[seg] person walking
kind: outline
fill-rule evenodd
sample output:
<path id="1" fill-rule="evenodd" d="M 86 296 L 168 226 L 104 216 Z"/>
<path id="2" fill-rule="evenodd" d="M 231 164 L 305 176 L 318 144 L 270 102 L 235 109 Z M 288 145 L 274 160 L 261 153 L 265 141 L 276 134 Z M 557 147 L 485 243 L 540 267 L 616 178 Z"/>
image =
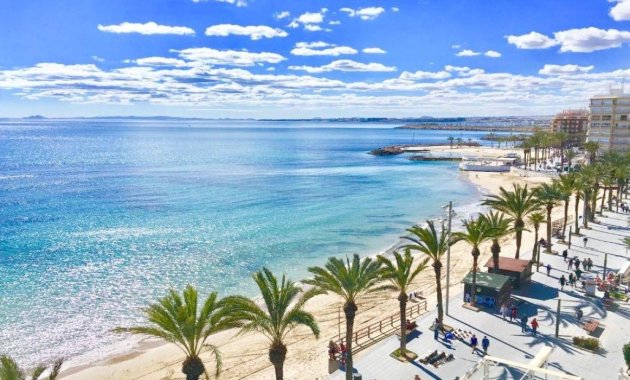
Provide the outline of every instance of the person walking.
<path id="1" fill-rule="evenodd" d="M 522 332 L 525 333 L 527 332 L 527 317 L 523 314 L 522 314 L 520 319 L 521 329 Z"/>
<path id="2" fill-rule="evenodd" d="M 579 281 L 581 277 L 582 272 L 583 273 L 579 268 L 575 270 L 576 278 L 577 281 Z"/>
<path id="3" fill-rule="evenodd" d="M 517 318 L 517 308 L 514 306 L 512 306 L 511 311 L 510 318 L 510 322 Z"/>
<path id="4" fill-rule="evenodd" d="M 559 280 L 561 286 L 561 290 L 563 290 L 566 283 L 566 279 L 564 275 L 562 275 Z"/>
<path id="5" fill-rule="evenodd" d="M 588 271 L 592 271 L 593 261 L 591 258 L 588 258 Z"/>
<path id="6" fill-rule="evenodd" d="M 474 354 L 476 352 L 478 344 L 478 338 L 473 334 L 470 340 L 470 345 L 472 348 L 472 353 Z"/>
<path id="7" fill-rule="evenodd" d="M 500 313 L 502 316 L 503 320 L 505 320 L 508 314 L 508 308 L 506 304 L 502 304 L 501 308 L 500 309 Z"/>
<path id="8" fill-rule="evenodd" d="M 582 266 L 584 271 L 588 271 L 588 259 L 584 259 L 582 262 Z"/>
<path id="9" fill-rule="evenodd" d="M 568 261 L 567 269 L 571 269 L 573 265 L 574 258 L 570 258 Z"/>
<path id="10" fill-rule="evenodd" d="M 562 254 L 564 262 L 567 262 L 568 252 L 568 250 L 566 249 L 564 250 L 563 250 Z"/>
<path id="11" fill-rule="evenodd" d="M 533 318 L 532 322 L 531 320 L 532 334 L 534 336 L 536 336 L 537 332 L 537 329 L 539 326 L 538 322 L 536 318 Z"/>
<path id="12" fill-rule="evenodd" d="M 568 279 L 569 284 L 573 289 L 575 286 L 575 277 L 573 273 L 570 273 Z"/>
<path id="13" fill-rule="evenodd" d="M 483 356 L 487 355 L 487 351 L 489 347 L 490 342 L 486 335 L 482 340 Z"/>
<path id="14" fill-rule="evenodd" d="M 547 264 L 546 268 L 547 274 L 547 276 L 550 276 L 550 271 L 551 273 L 552 268 L 550 264 Z"/>
<path id="15" fill-rule="evenodd" d="M 576 258 L 574 262 L 575 269 L 579 269 L 580 263 L 580 259 L 578 258 Z"/>
<path id="16" fill-rule="evenodd" d="M 583 243 L 584 247 L 586 247 L 588 242 L 588 238 L 586 237 L 583 238 Z"/>
<path id="17" fill-rule="evenodd" d="M 441 327 L 439 320 L 436 319 L 434 326 L 434 340 L 438 340 L 439 338 L 439 334 Z"/>

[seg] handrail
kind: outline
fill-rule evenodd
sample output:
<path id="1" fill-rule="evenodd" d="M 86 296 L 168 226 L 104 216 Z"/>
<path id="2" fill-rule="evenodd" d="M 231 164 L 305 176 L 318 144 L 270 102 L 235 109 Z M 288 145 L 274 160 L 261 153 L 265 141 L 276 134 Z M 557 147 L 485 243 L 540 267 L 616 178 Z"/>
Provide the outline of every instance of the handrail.
<path id="1" fill-rule="evenodd" d="M 353 334 L 353 353 L 357 352 L 382 339 L 396 332 L 400 327 L 400 314 L 398 313 L 390 316 L 379 321 L 363 327 L 354 331 Z M 405 315 L 406 319 L 413 319 L 428 312 L 427 304 L 426 300 L 421 300 L 418 303 L 407 307 Z M 345 340 L 345 333 L 337 334 L 332 340 L 338 344 L 340 344 L 342 340 Z"/>

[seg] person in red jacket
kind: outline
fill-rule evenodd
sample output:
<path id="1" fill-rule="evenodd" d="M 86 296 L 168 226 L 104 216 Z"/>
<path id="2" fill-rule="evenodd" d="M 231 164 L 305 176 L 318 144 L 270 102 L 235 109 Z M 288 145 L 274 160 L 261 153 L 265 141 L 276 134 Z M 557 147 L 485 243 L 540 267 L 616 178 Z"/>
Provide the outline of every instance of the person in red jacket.
<path id="1" fill-rule="evenodd" d="M 537 333 L 537 328 L 539 327 L 539 323 L 538 323 L 536 318 L 533 318 L 532 322 L 531 320 L 532 333 L 535 337 Z"/>

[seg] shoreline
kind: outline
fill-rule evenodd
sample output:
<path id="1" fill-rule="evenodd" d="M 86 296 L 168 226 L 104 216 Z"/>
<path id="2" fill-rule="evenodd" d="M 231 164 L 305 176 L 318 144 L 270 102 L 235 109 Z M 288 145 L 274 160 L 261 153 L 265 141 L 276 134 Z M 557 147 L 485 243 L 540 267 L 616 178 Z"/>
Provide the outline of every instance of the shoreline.
<path id="1" fill-rule="evenodd" d="M 179 365 L 183 359 L 177 348 L 170 344 L 145 337 L 139 342 L 138 347 L 122 355 L 116 355 L 92 363 L 70 367 L 63 374 L 62 379 L 152 379 L 178 375 L 180 371 Z M 288 339 L 289 350 L 285 367 L 287 378 L 297 378 L 320 379 L 327 377 L 327 361 L 326 348 L 328 340 L 338 332 L 338 311 L 342 303 L 335 295 L 324 295 L 315 298 L 307 303 L 307 310 L 314 313 L 323 332 L 318 340 L 310 336 L 301 329 L 296 329 Z M 235 337 L 235 332 L 227 331 L 216 335 L 211 339 L 213 343 L 219 346 L 224 358 L 224 370 L 221 379 L 260 378 L 269 378 L 273 371 L 266 354 L 267 341 L 262 337 L 252 334 Z M 533 182 L 531 178 L 526 179 L 497 173 L 480 173 L 460 172 L 459 176 L 470 183 L 478 191 L 473 202 L 454 208 L 477 208 L 485 195 L 496 192 L 500 186 L 506 186 L 513 182 Z M 355 328 L 397 312 L 397 301 L 395 295 L 379 293 L 360 301 Z M 469 270 L 472 261 L 468 247 L 462 244 L 456 244 L 452 250 L 452 263 L 453 279 L 450 294 L 457 294 L 460 281 Z M 434 273 L 429 270 L 418 277 L 413 289 L 424 291 L 429 308 L 434 308 Z M 398 240 L 380 254 L 389 254 L 399 246 L 402 241 Z M 485 245 L 480 260 L 481 266 L 490 254 Z M 474 149 L 491 150 L 496 154 L 503 154 L 509 151 L 492 148 L 478 148 Z M 207 368 L 211 368 L 214 362 L 203 355 Z M 505 241 L 503 254 L 509 256 L 511 251 Z M 523 249 L 529 249 L 528 240 L 524 238 Z M 458 222 L 462 215 L 456 215 L 454 220 Z M 438 147 L 442 150 L 450 151 L 449 147 Z M 250 353 L 244 357 L 243 352 Z M 243 363 L 244 358 L 250 359 Z"/>

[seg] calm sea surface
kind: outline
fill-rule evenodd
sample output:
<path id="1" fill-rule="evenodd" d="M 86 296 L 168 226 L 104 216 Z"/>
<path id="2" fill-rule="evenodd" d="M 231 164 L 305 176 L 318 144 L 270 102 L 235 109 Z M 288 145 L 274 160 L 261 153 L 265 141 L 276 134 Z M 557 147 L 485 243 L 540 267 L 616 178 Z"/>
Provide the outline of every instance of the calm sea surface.
<path id="1" fill-rule="evenodd" d="M 445 142 L 450 132 L 397 130 L 391 126 L 297 123 L 229 122 L 148 122 L 110 121 L 64 121 L 0 122 L 0 351 L 14 356 L 25 367 L 60 356 L 92 360 L 129 348 L 133 340 L 110 332 L 113 327 L 143 322 L 139 310 L 171 287 L 180 288 L 191 282 L 205 293 L 214 289 L 224 296 L 233 293 L 255 295 L 249 275 L 263 266 L 298 280 L 305 276 L 307 266 L 321 264 L 330 256 L 352 253 L 374 254 L 387 248 L 413 223 L 443 214 L 442 206 L 452 199 L 459 205 L 471 204 L 478 196 L 474 188 L 459 178 L 456 163 L 413 162 L 404 157 L 372 157 L 367 151 L 387 144 Z M 483 133 L 463 133 L 462 138 L 479 138 Z"/>

